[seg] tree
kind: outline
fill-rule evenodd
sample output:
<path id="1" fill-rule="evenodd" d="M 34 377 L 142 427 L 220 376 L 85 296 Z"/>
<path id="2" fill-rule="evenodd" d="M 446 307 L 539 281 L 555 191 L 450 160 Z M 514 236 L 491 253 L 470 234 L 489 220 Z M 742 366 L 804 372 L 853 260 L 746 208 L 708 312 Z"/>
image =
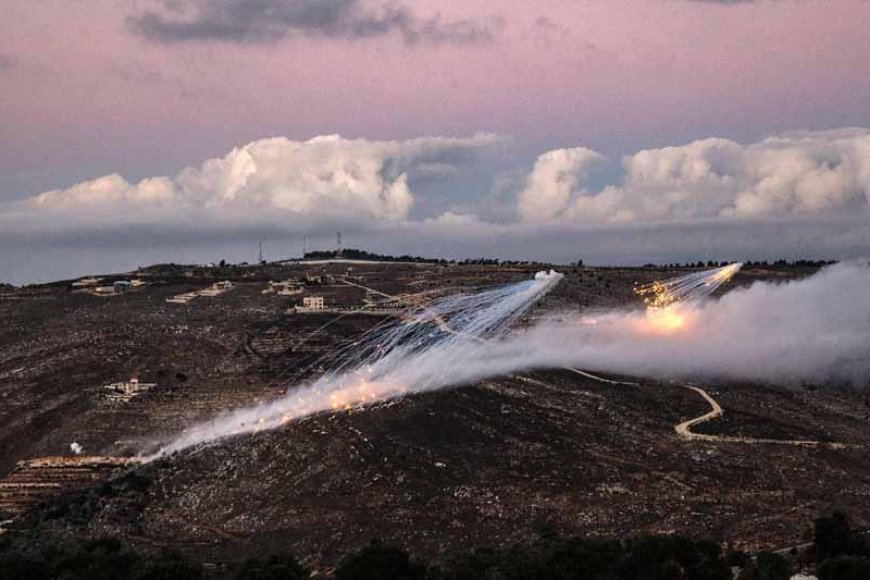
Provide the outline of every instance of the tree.
<path id="1" fill-rule="evenodd" d="M 251 558 L 246 560 L 235 569 L 231 577 L 234 580 L 301 580 L 309 578 L 310 572 L 298 563 L 292 555 L 284 555 L 278 556 L 274 555 L 264 559 Z"/>
<path id="2" fill-rule="evenodd" d="M 189 560 L 179 552 L 172 550 L 166 550 L 159 557 L 147 560 L 143 570 L 131 577 L 137 580 L 195 580 L 203 577 L 203 569 L 200 563 Z"/>
<path id="3" fill-rule="evenodd" d="M 841 556 L 839 557 L 825 560 L 818 568 L 817 573 L 819 580 L 865 580 L 870 577 L 870 560 L 854 556 Z"/>
<path id="4" fill-rule="evenodd" d="M 769 552 L 762 552 L 757 555 L 755 566 L 757 570 L 756 580 L 788 580 L 791 576 L 788 563 L 785 558 L 780 555 Z"/>
<path id="5" fill-rule="evenodd" d="M 386 544 L 380 541 L 373 541 L 370 545 L 355 553 L 344 558 L 337 569 L 335 574 L 336 580 L 422 580 L 426 575 L 426 566 L 418 561 L 412 560 L 408 553 L 400 548 Z"/>
<path id="6" fill-rule="evenodd" d="M 861 541 L 851 530 L 847 516 L 841 512 L 835 512 L 829 517 L 821 517 L 814 521 L 814 543 L 817 557 L 819 561 L 843 555 L 863 555 L 864 551 Z"/>
<path id="7" fill-rule="evenodd" d="M 635 578 L 666 579 L 680 576 L 689 580 L 732 580 L 731 571 L 722 558 L 721 548 L 719 544 L 709 541 L 696 541 L 680 536 L 642 536 L 626 541 L 626 553 L 616 568 L 618 578 Z"/>

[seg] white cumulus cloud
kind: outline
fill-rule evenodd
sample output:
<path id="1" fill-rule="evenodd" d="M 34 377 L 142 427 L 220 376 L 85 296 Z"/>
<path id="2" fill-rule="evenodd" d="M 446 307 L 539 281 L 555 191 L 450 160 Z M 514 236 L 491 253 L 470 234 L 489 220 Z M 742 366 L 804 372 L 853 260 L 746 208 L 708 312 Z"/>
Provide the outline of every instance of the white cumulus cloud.
<path id="1" fill-rule="evenodd" d="M 519 207 L 521 215 L 526 219 L 535 220 L 550 218 L 555 216 L 571 204 L 573 199 L 589 194 L 585 189 L 587 174 L 593 166 L 604 159 L 601 155 L 587 148 L 579 147 L 575 148 L 552 150 L 538 157 L 533 169 L 526 179 L 526 185 L 519 195 Z"/>
<path id="2" fill-rule="evenodd" d="M 478 151 L 498 143 L 501 137 L 481 133 L 468 138 L 424 137 L 403 141 L 373 141 L 361 139 L 347 139 L 334 135 L 316 137 L 306 141 L 296 141 L 281 137 L 259 140 L 233 150 L 223 157 L 207 160 L 197 167 L 185 168 L 174 177 L 151 177 L 134 184 L 115 174 L 76 184 L 68 188 L 50 191 L 38 195 L 28 201 L 32 209 L 105 209 L 116 210 L 120 207 L 224 210 L 282 212 L 304 216 L 380 220 L 401 220 L 406 218 L 414 202 L 408 183 L 409 175 L 417 174 L 432 177 L 432 166 L 444 174 L 457 165 L 468 161 Z"/>
<path id="3" fill-rule="evenodd" d="M 623 174 L 620 182 L 592 190 L 586 187 L 590 164 L 582 160 L 601 157 L 586 149 L 562 149 L 548 152 L 538 158 L 518 199 L 518 214 L 525 222 L 562 221 L 585 223 L 607 223 L 686 220 L 702 218 L 745 218 L 812 217 L 824 215 L 851 215 L 868 212 L 870 193 L 870 130 L 854 129 L 837 131 L 792 133 L 745 145 L 726 139 L 710 138 L 679 146 L 643 150 L 622 159 Z"/>

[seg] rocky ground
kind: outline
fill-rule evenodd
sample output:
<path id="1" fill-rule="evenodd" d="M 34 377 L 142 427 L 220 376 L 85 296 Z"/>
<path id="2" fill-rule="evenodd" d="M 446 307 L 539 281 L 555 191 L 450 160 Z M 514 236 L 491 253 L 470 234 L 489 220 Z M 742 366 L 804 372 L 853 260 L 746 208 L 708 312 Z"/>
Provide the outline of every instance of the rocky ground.
<path id="1" fill-rule="evenodd" d="M 721 418 L 696 426 L 697 433 L 772 439 L 808 439 L 854 444 L 844 448 L 681 440 L 673 426 L 711 409 L 698 394 L 675 383 L 633 377 L 637 385 L 612 385 L 562 369 L 499 378 L 381 405 L 373 409 L 315 417 L 276 431 L 232 439 L 135 468 L 136 485 L 80 491 L 63 499 L 40 525 L 58 535 L 119 535 L 148 550 L 171 544 L 211 562 L 288 549 L 318 565 L 330 565 L 340 555 L 377 537 L 394 541 L 433 559 L 453 549 L 524 541 L 546 528 L 584 535 L 674 531 L 706 536 L 748 548 L 779 547 L 802 541 L 813 518 L 837 508 L 850 512 L 858 528 L 870 522 L 869 404 L 861 392 L 722 383 L 704 385 L 725 411 Z M 295 298 L 262 294 L 268 280 L 309 273 L 360 276 L 361 283 L 389 293 L 456 290 L 521 279 L 535 271 L 532 267 L 331 264 L 313 267 L 277 266 L 220 272 L 155 269 L 143 273 L 150 284 L 132 293 L 107 298 L 72 292 L 67 284 L 3 290 L 0 299 L 0 475 L 12 472 L 17 461 L 50 455 L 69 455 L 71 442 L 78 442 L 88 455 L 127 456 L 150 447 L 193 422 L 237 406 L 277 396 L 306 373 L 317 372 L 317 361 L 382 319 L 363 315 L 286 315 L 286 309 Z M 621 306 L 635 303 L 632 285 L 672 274 L 650 269 L 568 269 L 568 276 L 531 316 L 558 309 Z M 101 396 L 101 385 L 133 377 L 159 385 L 126 403 L 110 403 Z M 227 277 L 240 284 L 228 293 L 183 305 L 167 304 L 165 298 Z M 330 282 L 305 291 L 349 304 L 360 300 L 364 291 Z M 803 271 L 744 272 L 736 281 L 803 275 Z"/>

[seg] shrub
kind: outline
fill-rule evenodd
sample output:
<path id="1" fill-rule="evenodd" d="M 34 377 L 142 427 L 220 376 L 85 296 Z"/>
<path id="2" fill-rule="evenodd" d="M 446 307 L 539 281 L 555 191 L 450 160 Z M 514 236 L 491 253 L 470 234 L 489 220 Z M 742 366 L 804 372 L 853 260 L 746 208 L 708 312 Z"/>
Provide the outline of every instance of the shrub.
<path id="1" fill-rule="evenodd" d="M 817 571 L 818 580 L 865 580 L 870 578 L 870 560 L 854 556 L 841 556 L 836 558 L 828 559 L 821 563 Z"/>
<path id="2" fill-rule="evenodd" d="M 65 580 L 182 580 L 202 578 L 202 567 L 197 563 L 192 562 L 175 552 L 166 552 L 156 557 L 146 557 L 113 538 L 105 538 L 80 543 L 70 542 L 55 542 L 43 543 L 37 546 L 27 544 L 10 547 L 0 555 L 0 580 L 47 580 L 61 578 Z"/>
<path id="3" fill-rule="evenodd" d="M 253 558 L 246 560 L 235 569 L 231 575 L 232 580 L 302 580 L 308 578 L 310 574 L 308 570 L 299 564 L 295 558 L 289 555 L 273 556 L 263 559 Z"/>
<path id="4" fill-rule="evenodd" d="M 847 516 L 841 512 L 834 512 L 831 517 L 821 517 L 816 520 L 814 526 L 814 541 L 817 557 L 819 561 L 842 555 L 862 555 L 864 551 L 861 541 L 851 530 Z"/>
<path id="5" fill-rule="evenodd" d="M 695 541 L 679 536 L 642 536 L 626 541 L 626 554 L 617 567 L 617 576 L 621 578 L 644 579 L 672 578 L 677 572 L 673 564 L 677 564 L 682 570 L 681 578 L 689 580 L 732 580 L 731 571 L 722 558 L 721 547 L 716 543 L 709 541 Z"/>
<path id="6" fill-rule="evenodd" d="M 785 558 L 778 554 L 767 552 L 762 552 L 757 555 L 756 564 L 757 574 L 755 577 L 759 580 L 787 580 L 791 577 L 789 565 Z"/>
<path id="7" fill-rule="evenodd" d="M 203 577 L 203 569 L 200 563 L 189 560 L 180 553 L 173 550 L 163 551 L 159 557 L 147 560 L 143 568 L 130 579 L 133 580 L 195 580 Z"/>
<path id="8" fill-rule="evenodd" d="M 400 548 L 383 543 L 379 541 L 375 541 L 359 551 L 344 558 L 337 569 L 335 574 L 336 580 L 422 580 L 426 575 L 426 566 L 418 561 L 412 560 L 408 553 Z"/>

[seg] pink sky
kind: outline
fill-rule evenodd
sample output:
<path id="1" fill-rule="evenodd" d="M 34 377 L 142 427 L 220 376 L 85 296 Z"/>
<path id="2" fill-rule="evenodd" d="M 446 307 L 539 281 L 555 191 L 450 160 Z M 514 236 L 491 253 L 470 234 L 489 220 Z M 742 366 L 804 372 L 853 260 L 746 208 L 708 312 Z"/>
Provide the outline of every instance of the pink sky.
<path id="1" fill-rule="evenodd" d="M 10 0 L 5 3 L 0 42 L 4 65 L 0 71 L 0 171 L 7 176 L 0 186 L 0 199 L 18 197 L 115 170 L 134 177 L 172 171 L 253 139 L 275 134 L 301 138 L 333 132 L 370 138 L 402 138 L 427 134 L 467 135 L 482 130 L 513 136 L 518 150 L 536 152 L 549 147 L 584 144 L 612 154 L 715 135 L 752 139 L 787 129 L 867 125 L 870 114 L 870 33 L 870 3 L 863 0 L 763 0 L 734 5 L 684 0 L 578 0 L 511 3 L 478 0 L 458 2 L 416 2 L 410 5 L 421 18 L 441 10 L 445 19 L 469 18 L 502 24 L 493 41 L 469 45 L 407 45 L 395 34 L 357 40 L 294 37 L 266 45 L 206 42 L 158 44 L 136 36 L 125 26 L 125 18 L 152 6 L 148 1 L 92 0 Z"/>

